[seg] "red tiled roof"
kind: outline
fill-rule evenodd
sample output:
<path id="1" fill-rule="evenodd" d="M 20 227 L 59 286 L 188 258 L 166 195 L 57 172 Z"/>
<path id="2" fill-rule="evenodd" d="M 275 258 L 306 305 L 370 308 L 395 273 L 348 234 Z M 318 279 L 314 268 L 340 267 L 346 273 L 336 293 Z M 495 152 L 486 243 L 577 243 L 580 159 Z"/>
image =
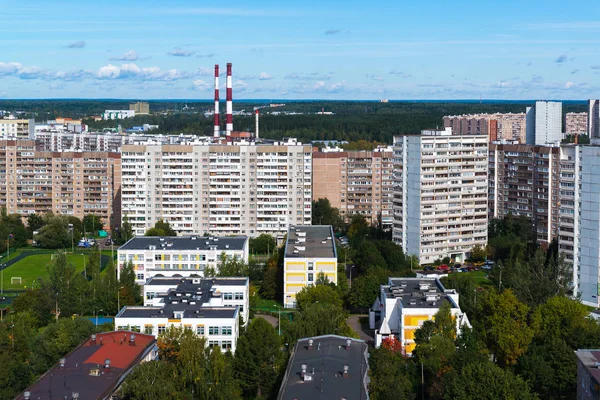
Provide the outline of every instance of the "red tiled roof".
<path id="1" fill-rule="evenodd" d="M 100 343 L 101 339 L 103 344 L 89 357 L 84 362 L 84 364 L 98 364 L 103 365 L 106 359 L 111 359 L 111 367 L 126 369 L 132 362 L 136 360 L 142 350 L 155 340 L 153 336 L 143 334 L 135 333 L 135 347 L 129 344 L 131 332 L 116 331 L 98 334 L 96 339 L 96 343 Z M 96 346 L 90 339 L 80 347 Z"/>

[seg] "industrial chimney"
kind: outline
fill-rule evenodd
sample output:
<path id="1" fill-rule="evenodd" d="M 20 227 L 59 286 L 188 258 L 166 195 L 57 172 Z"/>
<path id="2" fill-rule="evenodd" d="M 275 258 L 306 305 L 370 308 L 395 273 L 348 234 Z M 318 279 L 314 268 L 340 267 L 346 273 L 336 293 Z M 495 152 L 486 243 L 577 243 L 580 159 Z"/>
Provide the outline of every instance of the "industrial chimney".
<path id="1" fill-rule="evenodd" d="M 226 89 L 226 135 L 229 136 L 233 130 L 232 113 L 232 63 L 227 63 Z"/>
<path id="2" fill-rule="evenodd" d="M 214 132 L 213 136 L 218 138 L 220 134 L 219 111 L 219 66 L 217 63 L 215 66 L 214 84 L 215 88 L 214 100 L 215 102 L 214 117 Z"/>
<path id="3" fill-rule="evenodd" d="M 255 111 L 255 139 L 259 139 L 259 110 L 258 107 Z"/>

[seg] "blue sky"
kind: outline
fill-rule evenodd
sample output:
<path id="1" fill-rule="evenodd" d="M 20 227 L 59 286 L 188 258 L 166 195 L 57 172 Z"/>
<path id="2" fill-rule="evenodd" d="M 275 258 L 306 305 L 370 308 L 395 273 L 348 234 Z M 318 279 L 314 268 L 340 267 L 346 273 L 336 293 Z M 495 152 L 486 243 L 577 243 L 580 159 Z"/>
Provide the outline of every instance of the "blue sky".
<path id="1" fill-rule="evenodd" d="M 257 99 L 567 99 L 597 98 L 600 94 L 600 2 L 596 0 L 563 1 L 547 0 L 463 1 L 459 0 L 367 1 L 308 0 L 302 1 L 158 1 L 150 0 L 64 1 L 60 0 L 30 1 L 0 0 L 0 98 L 68 98 L 211 99 L 214 63 L 219 63 L 223 72 L 227 62 L 233 62 L 234 98 Z"/>

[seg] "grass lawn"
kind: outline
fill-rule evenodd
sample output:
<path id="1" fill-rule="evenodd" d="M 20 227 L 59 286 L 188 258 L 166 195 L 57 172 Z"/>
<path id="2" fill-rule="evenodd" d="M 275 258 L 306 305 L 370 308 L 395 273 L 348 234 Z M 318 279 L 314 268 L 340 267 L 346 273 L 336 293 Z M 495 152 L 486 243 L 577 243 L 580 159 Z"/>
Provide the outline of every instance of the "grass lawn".
<path id="1" fill-rule="evenodd" d="M 278 307 L 281 308 L 282 306 L 280 303 L 274 300 L 271 300 L 259 298 L 253 306 L 255 308 L 265 310 L 277 311 Z"/>
<path id="2" fill-rule="evenodd" d="M 477 270 L 479 271 L 464 272 L 464 274 L 470 274 L 473 278 L 477 286 L 481 286 L 483 287 L 491 285 L 491 284 L 490 280 L 486 277 L 488 273 L 487 271 L 481 270 Z"/>
<path id="3" fill-rule="evenodd" d="M 31 255 L 14 264 L 3 271 L 3 288 L 6 290 L 23 290 L 31 286 L 34 281 L 39 277 L 45 278 L 48 276 L 47 269 L 47 265 L 51 263 L 52 254 L 41 254 L 37 255 Z M 75 265 L 77 272 L 83 271 L 84 267 L 84 256 L 77 254 L 67 254 L 68 261 Z M 22 277 L 22 284 L 11 284 L 11 277 Z M 86 261 L 89 256 L 85 255 Z"/>

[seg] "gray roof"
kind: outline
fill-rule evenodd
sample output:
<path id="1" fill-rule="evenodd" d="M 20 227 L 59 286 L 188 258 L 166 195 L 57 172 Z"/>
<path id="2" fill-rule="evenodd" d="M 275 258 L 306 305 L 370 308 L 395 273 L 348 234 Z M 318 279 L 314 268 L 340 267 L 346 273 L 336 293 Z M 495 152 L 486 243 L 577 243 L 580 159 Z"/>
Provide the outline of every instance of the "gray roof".
<path id="1" fill-rule="evenodd" d="M 367 381 L 368 361 L 367 357 L 368 351 L 367 345 L 363 340 L 352 339 L 335 335 L 327 335 L 317 337 L 300 339 L 296 344 L 289 361 L 277 399 L 282 400 L 303 399 L 312 400 L 339 399 L 344 398 L 348 400 L 368 400 Z M 302 381 L 302 365 L 306 365 L 306 372 L 312 376 L 312 380 Z M 346 377 L 343 376 L 344 365 L 348 365 L 348 373 Z M 309 339 L 313 339 L 313 345 L 309 346 Z M 351 341 L 350 346 L 346 346 L 347 340 Z"/>
<path id="2" fill-rule="evenodd" d="M 445 288 L 438 278 L 427 278 L 389 278 L 388 285 L 383 285 L 382 288 L 387 298 L 393 298 L 400 299 L 404 308 L 440 308 L 444 301 L 449 301 L 453 309 L 458 307 L 450 298 L 448 294 L 453 294 L 455 290 L 449 290 Z"/>
<path id="3" fill-rule="evenodd" d="M 151 236 L 136 236 L 119 248 L 119 250 L 147 250 L 151 246 L 155 246 L 157 250 L 163 248 L 170 251 L 185 250 L 208 250 L 216 246 L 216 250 L 243 250 L 248 240 L 248 236 L 218 237 L 188 236 L 167 237 Z"/>
<path id="4" fill-rule="evenodd" d="M 332 227 L 328 225 L 299 225 L 297 226 L 290 226 L 288 230 L 287 239 L 285 250 L 285 257 L 290 258 L 298 257 L 302 258 L 306 257 L 311 258 L 337 258 L 334 236 Z"/>
<path id="5" fill-rule="evenodd" d="M 194 278 L 192 277 L 183 278 L 177 277 L 160 277 L 154 276 L 149 279 L 145 284 L 145 286 L 154 286 L 152 285 L 161 286 L 178 286 L 182 283 L 187 283 L 193 285 Z M 237 277 L 233 278 L 219 277 L 214 278 L 201 278 L 201 281 L 209 281 L 213 284 L 224 286 L 240 286 L 247 285 L 249 280 L 248 278 L 239 278 Z M 200 279 L 198 276 L 196 279 Z"/>

